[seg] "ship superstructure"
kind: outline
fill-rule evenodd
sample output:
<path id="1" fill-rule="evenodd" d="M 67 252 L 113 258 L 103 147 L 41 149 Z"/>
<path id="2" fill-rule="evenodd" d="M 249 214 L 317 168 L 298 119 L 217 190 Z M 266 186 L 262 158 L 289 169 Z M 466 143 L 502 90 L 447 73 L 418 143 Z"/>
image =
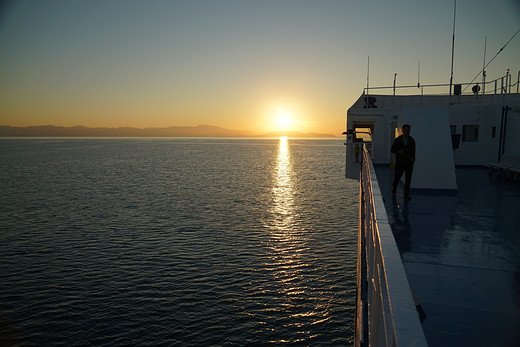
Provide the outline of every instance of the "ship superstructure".
<path id="1" fill-rule="evenodd" d="M 360 178 L 360 217 L 358 267 L 358 293 L 356 345 L 408 345 L 455 346 L 520 345 L 520 335 L 516 332 L 520 322 L 520 217 L 518 210 L 520 204 L 520 168 L 514 165 L 520 162 L 520 80 L 513 81 L 509 71 L 505 76 L 482 85 L 455 85 L 453 93 L 447 93 L 448 86 L 431 86 L 444 89 L 445 93 L 427 94 L 421 87 L 416 95 L 397 95 L 403 92 L 393 86 L 389 94 L 380 93 L 384 88 L 367 89 L 347 111 L 346 152 L 347 178 Z M 402 124 L 410 124 L 417 146 L 416 160 L 412 182 L 412 201 L 404 200 L 401 186 L 394 196 L 391 191 L 394 157 L 390 150 L 393 139 L 399 135 Z M 404 269 L 404 279 L 400 269 Z"/>

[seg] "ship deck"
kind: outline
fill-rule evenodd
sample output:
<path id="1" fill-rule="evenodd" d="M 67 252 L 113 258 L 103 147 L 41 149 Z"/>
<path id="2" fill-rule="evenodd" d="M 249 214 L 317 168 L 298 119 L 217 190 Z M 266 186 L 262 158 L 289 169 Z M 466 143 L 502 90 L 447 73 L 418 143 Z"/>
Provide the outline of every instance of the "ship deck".
<path id="1" fill-rule="evenodd" d="M 494 176 L 490 177 L 485 167 L 462 167 L 456 169 L 458 189 L 457 194 L 438 193 L 430 191 L 411 191 L 412 201 L 403 201 L 402 185 L 393 197 L 391 193 L 392 170 L 387 165 L 375 167 L 377 177 L 391 226 L 413 294 L 427 316 L 422 323 L 429 346 L 520 346 L 520 182 Z"/>

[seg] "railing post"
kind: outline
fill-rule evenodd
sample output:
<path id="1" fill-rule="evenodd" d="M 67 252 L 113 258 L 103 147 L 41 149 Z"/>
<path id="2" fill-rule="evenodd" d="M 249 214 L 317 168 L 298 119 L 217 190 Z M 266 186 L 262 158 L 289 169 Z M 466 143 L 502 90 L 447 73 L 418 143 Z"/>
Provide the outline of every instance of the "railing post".
<path id="1" fill-rule="evenodd" d="M 400 256 L 387 217 L 378 183 L 368 150 L 364 145 L 362 151 L 362 171 L 360 175 L 360 200 L 359 231 L 358 248 L 358 276 L 356 337 L 355 346 L 386 346 L 390 347 L 411 346 L 427 346 L 427 344 Z"/>
<path id="2" fill-rule="evenodd" d="M 511 85 L 511 78 L 510 71 L 511 70 L 507 69 L 506 78 L 506 91 L 505 95 L 506 94 L 510 93 Z"/>
<path id="3" fill-rule="evenodd" d="M 483 69 L 483 73 L 482 88 L 482 95 L 485 95 L 486 79 L 486 73 Z"/>
<path id="4" fill-rule="evenodd" d="M 496 101 L 497 89 L 497 80 L 495 80 L 494 83 L 494 94 L 493 101 Z"/>
<path id="5" fill-rule="evenodd" d="M 516 93 L 519 93 L 520 79 L 520 71 L 519 69 L 517 80 L 517 88 Z"/>

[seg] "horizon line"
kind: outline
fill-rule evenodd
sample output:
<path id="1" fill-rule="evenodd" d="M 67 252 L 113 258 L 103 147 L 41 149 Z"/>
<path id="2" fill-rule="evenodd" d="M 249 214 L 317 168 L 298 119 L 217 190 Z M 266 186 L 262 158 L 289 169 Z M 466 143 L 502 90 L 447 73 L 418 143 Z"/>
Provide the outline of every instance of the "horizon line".
<path id="1" fill-rule="evenodd" d="M 194 126 L 183 126 L 149 127 L 141 128 L 129 126 L 109 127 L 105 126 L 99 127 L 91 127 L 82 125 L 66 126 L 47 124 L 43 125 L 32 125 L 22 126 L 0 125 L 0 137 L 275 137 L 286 136 L 295 138 L 302 137 L 313 137 L 317 138 L 322 137 L 330 137 L 335 138 L 340 136 L 329 133 L 309 132 L 305 132 L 297 130 L 278 130 L 261 132 L 248 130 L 238 130 L 225 128 L 218 126 L 206 124 L 201 124 Z"/>

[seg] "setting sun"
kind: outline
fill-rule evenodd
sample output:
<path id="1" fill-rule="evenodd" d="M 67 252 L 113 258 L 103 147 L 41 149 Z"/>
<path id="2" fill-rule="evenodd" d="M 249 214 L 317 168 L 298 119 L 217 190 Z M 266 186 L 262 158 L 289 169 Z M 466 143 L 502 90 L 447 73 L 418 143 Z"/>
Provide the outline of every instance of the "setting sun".
<path id="1" fill-rule="evenodd" d="M 277 108 L 276 113 L 276 121 L 278 130 L 289 130 L 292 124 L 292 116 L 291 112 L 283 108 Z"/>

